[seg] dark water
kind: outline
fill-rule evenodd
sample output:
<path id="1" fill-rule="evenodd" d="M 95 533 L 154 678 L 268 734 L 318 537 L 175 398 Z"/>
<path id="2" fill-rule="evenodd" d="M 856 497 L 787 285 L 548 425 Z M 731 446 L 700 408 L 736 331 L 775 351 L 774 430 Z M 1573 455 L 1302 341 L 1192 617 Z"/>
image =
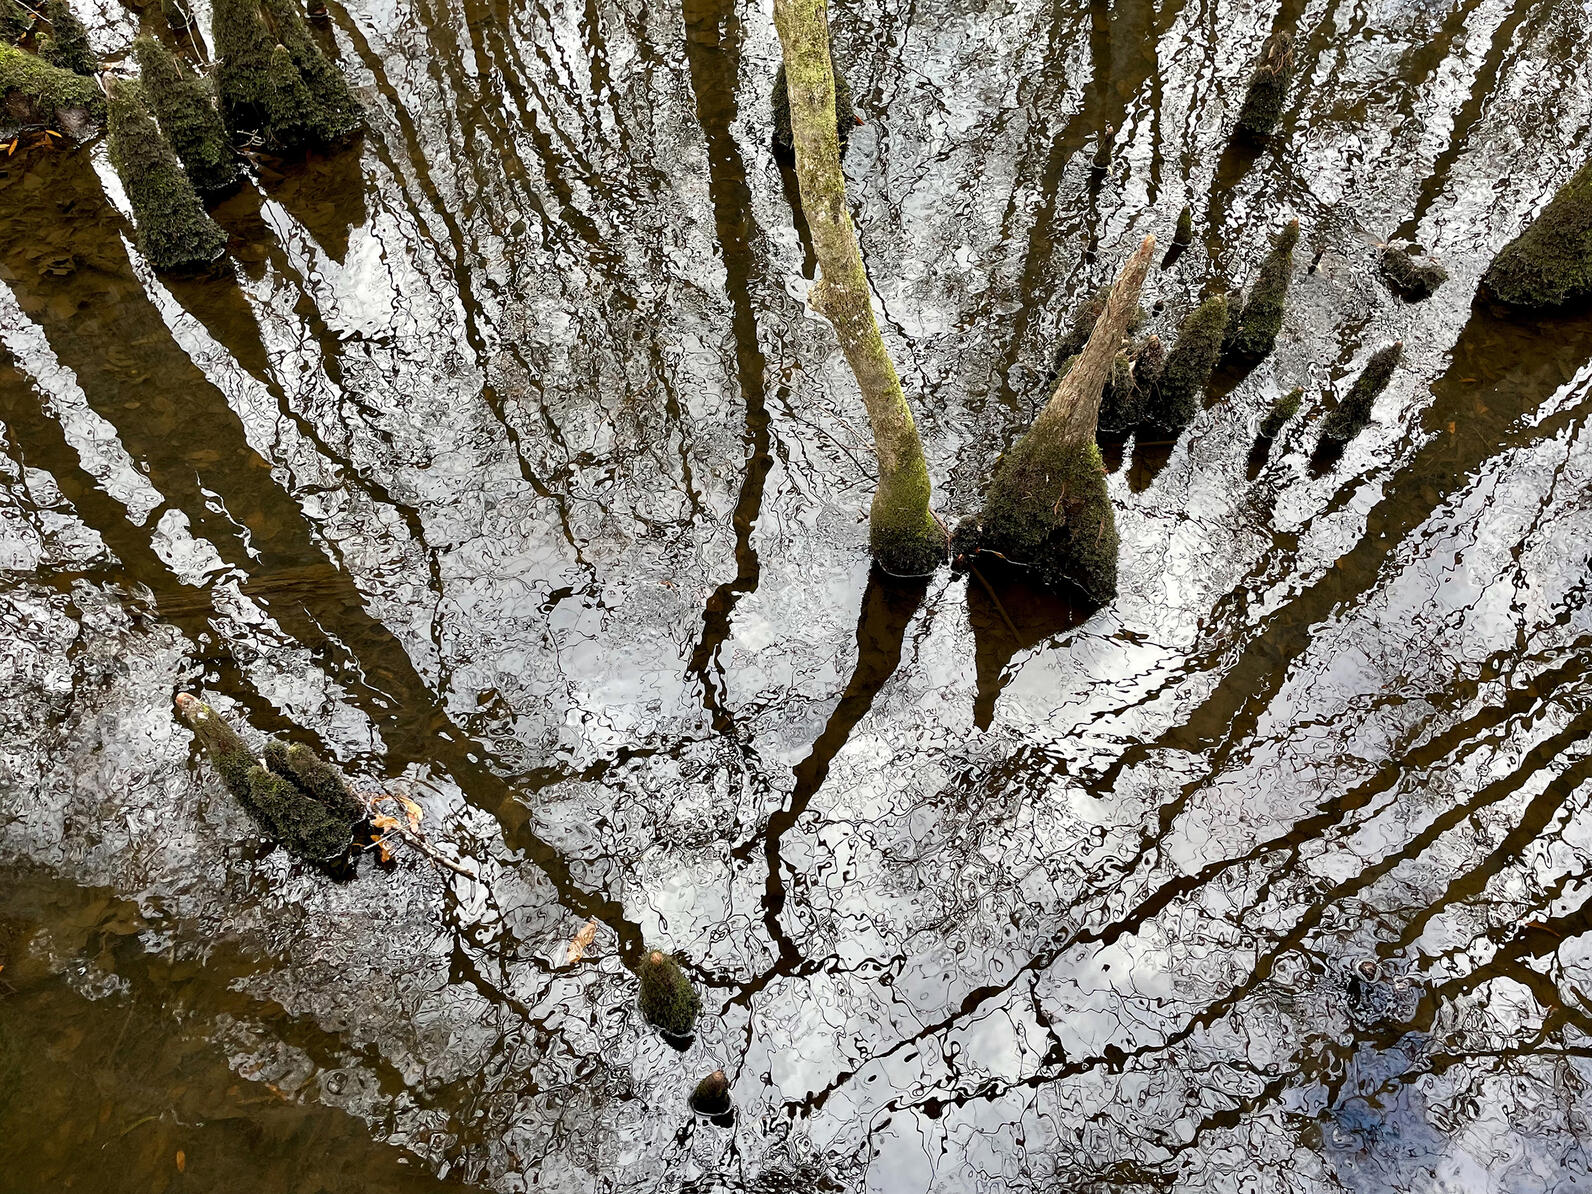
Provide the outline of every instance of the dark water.
<path id="1" fill-rule="evenodd" d="M 1276 355 L 1220 394 L 1178 443 L 1107 446 L 1123 541 L 1123 595 L 1091 616 L 987 575 L 890 584 L 867 573 L 867 423 L 827 328 L 803 309 L 813 266 L 767 143 L 776 40 L 764 6 L 520 5 L 334 5 L 329 36 L 373 113 L 369 138 L 347 155 L 274 169 L 221 208 L 235 266 L 216 280 L 157 280 L 138 257 L 102 147 L 0 158 L 0 850 L 6 957 L 0 975 L 0 1188 L 23 1190 L 789 1190 L 1592 1190 L 1592 835 L 1587 660 L 1592 319 L 1504 323 L 1470 301 L 1484 265 L 1592 148 L 1591 13 L 1583 3 L 954 4 L 832 5 L 839 53 L 865 116 L 846 163 L 886 335 L 914 400 L 946 521 L 974 507 L 991 462 L 1042 400 L 1051 350 L 1073 304 L 1190 201 L 1197 243 L 1150 283 L 1167 334 L 1212 277 L 1247 278 L 1285 217 L 1305 229 L 1289 318 Z M 435 839 L 481 872 L 473 883 L 417 859 L 338 887 L 267 849 L 201 763 L 171 704 L 194 690 L 262 730 L 303 736 L 364 780 L 413 793 Z M 1298 23 L 1302 75 L 1279 140 L 1259 151 L 1226 148 L 1251 55 L 1273 23 Z M 627 962 L 645 941 L 675 951 L 703 991 L 704 1019 L 683 1055 L 639 1022 Z M 1312 460 L 1316 424 L 1375 347 L 1402 338 L 1406 365 L 1341 460 Z M 1415 238 L 1453 274 L 1433 300 L 1409 307 L 1377 280 L 1371 238 Z M 733 1080 L 734 1126 L 692 1119 L 685 1094 L 716 1066 Z M 1297 383 L 1307 407 L 1266 458 L 1251 452 L 1259 415 Z M 108 6 L 92 26 L 98 50 L 119 54 L 137 18 Z M 566 966 L 566 943 L 595 918 L 593 948 Z M 1089 169 L 1108 126 L 1111 166 Z"/>

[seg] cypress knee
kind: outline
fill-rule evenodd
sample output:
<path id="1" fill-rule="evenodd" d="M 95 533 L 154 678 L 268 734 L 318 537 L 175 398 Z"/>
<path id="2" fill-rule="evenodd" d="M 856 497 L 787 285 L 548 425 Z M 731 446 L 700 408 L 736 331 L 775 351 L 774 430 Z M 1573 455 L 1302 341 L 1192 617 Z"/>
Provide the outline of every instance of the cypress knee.
<path id="1" fill-rule="evenodd" d="M 1240 358 L 1257 361 L 1270 354 L 1283 322 L 1293 265 L 1292 253 L 1299 237 L 1299 225 L 1296 218 L 1287 224 L 1263 262 L 1241 313 L 1233 317 L 1237 326 L 1229 338 L 1230 350 Z"/>
<path id="2" fill-rule="evenodd" d="M 162 43 L 147 34 L 135 40 L 134 49 L 141 73 L 141 82 L 160 125 L 198 194 L 210 197 L 227 194 L 241 182 L 242 173 L 215 102 L 212 85 L 182 67 Z"/>
<path id="3" fill-rule="evenodd" d="M 1532 223 L 1498 254 L 1481 279 L 1484 292 L 1503 304 L 1525 310 L 1554 310 L 1585 306 L 1592 297 L 1592 160 L 1582 166 L 1558 192 Z"/>
<path id="4" fill-rule="evenodd" d="M 1146 422 L 1174 434 L 1182 430 L 1198 413 L 1201 397 L 1220 356 L 1228 321 L 1228 303 L 1225 295 L 1216 295 L 1204 302 L 1184 320 L 1175 343 L 1167 358 L 1160 380 L 1146 405 Z"/>
<path id="5" fill-rule="evenodd" d="M 783 61 L 776 71 L 771 98 L 774 121 L 773 145 L 777 153 L 788 162 L 794 155 L 794 140 L 786 72 Z M 840 152 L 844 153 L 854 128 L 862 123 L 853 106 L 849 84 L 831 53 L 831 62 L 834 79 L 836 131 Z"/>
<path id="6" fill-rule="evenodd" d="M 1303 387 L 1297 387 L 1283 395 L 1278 397 L 1262 421 L 1259 428 L 1259 436 L 1266 440 L 1274 440 L 1284 427 L 1297 413 L 1302 403 L 1303 395 Z"/>
<path id="7" fill-rule="evenodd" d="M 109 101 L 109 156 L 123 183 L 133 211 L 139 247 L 157 271 L 189 269 L 212 263 L 226 250 L 227 234 L 207 215 L 170 144 L 166 140 L 146 104 L 141 87 L 136 82 L 120 81 L 113 86 Z"/>
<path id="8" fill-rule="evenodd" d="M 1346 442 L 1354 437 L 1369 424 L 1373 405 L 1377 397 L 1383 392 L 1402 357 L 1402 342 L 1396 342 L 1373 354 L 1348 394 L 1323 423 L 1321 434 L 1324 441 Z"/>
<path id="9" fill-rule="evenodd" d="M 83 76 L 94 76 L 98 70 L 98 62 L 90 46 L 86 28 L 64 0 L 49 0 L 44 9 L 45 16 L 51 27 L 51 34 L 39 38 L 39 55 L 53 65 Z"/>
<path id="10" fill-rule="evenodd" d="M 1294 60 L 1294 35 L 1289 31 L 1279 31 L 1270 35 L 1265 41 L 1237 120 L 1237 129 L 1241 134 L 1258 139 L 1271 135 L 1280 121 L 1286 102 Z"/>
<path id="11" fill-rule="evenodd" d="M 690 981 L 673 958 L 657 950 L 652 950 L 644 957 L 638 970 L 639 986 L 638 1001 L 641 1012 L 646 1021 L 670 1036 L 683 1037 L 691 1034 L 700 1005 L 700 998 Z"/>

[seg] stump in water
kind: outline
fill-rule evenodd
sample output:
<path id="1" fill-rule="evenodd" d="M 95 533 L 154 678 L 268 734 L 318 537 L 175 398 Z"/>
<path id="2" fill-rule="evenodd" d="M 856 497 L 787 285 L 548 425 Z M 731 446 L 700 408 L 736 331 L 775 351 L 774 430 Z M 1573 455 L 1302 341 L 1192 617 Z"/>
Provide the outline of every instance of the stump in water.
<path id="1" fill-rule="evenodd" d="M 45 62 L 41 58 L 13 46 L 0 44 L 0 135 L 8 139 L 22 132 L 50 127 L 78 139 L 85 136 L 105 117 L 104 97 L 93 80 Z"/>
<path id="2" fill-rule="evenodd" d="M 1588 161 L 1572 176 L 1531 224 L 1499 253 L 1482 277 L 1483 291 L 1502 304 L 1526 310 L 1554 310 L 1583 305 L 1592 299 L 1592 161 Z"/>
<path id="3" fill-rule="evenodd" d="M 1232 316 L 1235 327 L 1227 338 L 1230 351 L 1236 356 L 1251 362 L 1261 360 L 1271 352 L 1283 322 L 1293 265 L 1292 253 L 1299 237 L 1299 224 L 1297 218 L 1285 226 L 1262 264 L 1242 311 Z"/>
<path id="4" fill-rule="evenodd" d="M 175 152 L 162 134 L 136 82 L 120 81 L 113 86 L 109 102 L 109 155 L 127 193 L 133 212 L 139 247 L 157 271 L 197 268 L 214 261 L 224 253 L 228 236 L 206 213 Z"/>
<path id="5" fill-rule="evenodd" d="M 638 969 L 639 986 L 638 1002 L 643 1018 L 669 1036 L 686 1037 L 691 1034 L 700 1005 L 700 998 L 689 979 L 673 958 L 657 950 L 652 950 L 643 959 Z"/>
<path id="6" fill-rule="evenodd" d="M 1086 344 L 1026 434 L 997 463 L 977 525 L 959 529 L 959 543 L 1000 553 L 1011 561 L 1031 567 L 1037 580 L 1051 586 L 1074 585 L 1096 603 L 1108 602 L 1117 593 L 1118 537 L 1096 437 L 1101 399 L 1128 330 L 1138 313 L 1138 299 L 1156 244 L 1148 235 L 1120 271 Z"/>
<path id="7" fill-rule="evenodd" d="M 206 750 L 225 786 L 266 833 L 297 857 L 334 868 L 345 859 L 364 811 L 337 770 L 319 759 L 308 747 L 269 743 L 257 759 L 238 734 L 210 706 L 184 693 L 176 699 L 179 711 Z"/>
<path id="8" fill-rule="evenodd" d="M 1274 440 L 1284 427 L 1297 413 L 1302 403 L 1303 395 L 1303 387 L 1296 387 L 1276 400 L 1260 424 L 1259 437 L 1265 440 Z"/>
<path id="9" fill-rule="evenodd" d="M 1159 382 L 1146 405 L 1145 421 L 1174 435 L 1181 431 L 1198 413 L 1202 394 L 1220 357 L 1228 321 L 1228 301 L 1225 295 L 1219 294 L 1208 299 L 1184 320 L 1173 348 L 1168 356 Z"/>
<path id="10" fill-rule="evenodd" d="M 159 124 L 200 196 L 219 197 L 237 188 L 243 176 L 215 102 L 212 84 L 182 67 L 162 43 L 147 34 L 135 40 L 134 49 L 141 73 L 141 81 Z"/>
<path id="11" fill-rule="evenodd" d="M 1321 434 L 1323 441 L 1345 442 L 1353 438 L 1370 422 L 1372 408 L 1376 399 L 1386 387 L 1402 356 L 1402 342 L 1396 342 L 1373 354 L 1348 394 L 1323 423 Z"/>
<path id="12" fill-rule="evenodd" d="M 1254 139 L 1264 138 L 1272 134 L 1280 120 L 1285 106 L 1294 59 L 1294 35 L 1286 30 L 1272 33 L 1264 44 L 1237 121 L 1237 130 L 1241 134 Z"/>
<path id="13" fill-rule="evenodd" d="M 1430 297 L 1448 277 L 1448 273 L 1443 266 L 1429 257 L 1411 252 L 1391 244 L 1384 247 L 1381 258 L 1382 272 L 1392 288 L 1410 302 L 1418 302 Z"/>
<path id="14" fill-rule="evenodd" d="M 43 11 L 51 27 L 51 33 L 38 39 L 40 57 L 53 65 L 81 76 L 94 76 L 98 71 L 98 62 L 90 46 L 86 29 L 64 0 L 50 0 Z"/>
<path id="15" fill-rule="evenodd" d="M 786 70 L 782 61 L 776 72 L 771 97 L 774 120 L 773 146 L 782 161 L 793 161 L 795 151 Z M 853 108 L 849 84 L 831 53 L 835 99 L 835 123 L 840 152 L 844 155 L 852 130 L 863 122 Z"/>
<path id="16" fill-rule="evenodd" d="M 234 136 L 257 136 L 271 151 L 284 153 L 311 147 L 329 147 L 348 139 L 359 130 L 364 113 L 337 67 L 324 56 L 296 5 L 285 0 L 267 0 L 263 12 L 256 0 L 216 0 L 213 15 L 213 31 L 218 59 L 217 75 L 222 111 Z"/>

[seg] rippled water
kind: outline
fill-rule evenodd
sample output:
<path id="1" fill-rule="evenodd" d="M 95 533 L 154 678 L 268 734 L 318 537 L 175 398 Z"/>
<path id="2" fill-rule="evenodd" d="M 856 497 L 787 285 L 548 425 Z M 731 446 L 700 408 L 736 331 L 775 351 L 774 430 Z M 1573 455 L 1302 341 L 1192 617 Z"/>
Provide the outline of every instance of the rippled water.
<path id="1" fill-rule="evenodd" d="M 155 278 L 137 256 L 103 147 L 0 158 L 0 850 L 6 959 L 0 974 L 0 1183 L 27 1190 L 415 1191 L 461 1182 L 494 1190 L 1592 1190 L 1592 757 L 1588 750 L 1591 319 L 1506 323 L 1470 301 L 1481 269 L 1592 148 L 1591 10 L 1573 0 L 1250 4 L 832 3 L 838 52 L 865 117 L 846 160 L 865 253 L 948 522 L 975 507 L 991 462 L 1037 408 L 1068 312 L 1140 238 L 1194 205 L 1196 244 L 1149 283 L 1166 334 L 1213 277 L 1247 278 L 1285 217 L 1305 229 L 1288 321 L 1276 355 L 1218 395 L 1179 443 L 1107 445 L 1123 543 L 1123 595 L 1090 616 L 991 576 L 871 579 L 864 550 L 871 456 L 853 383 L 826 327 L 803 306 L 814 265 L 767 141 L 777 43 L 766 7 L 357 3 L 334 7 L 329 35 L 371 111 L 370 136 L 345 155 L 270 171 L 220 209 L 236 268 L 199 282 Z M 481 872 L 474 883 L 415 858 L 339 886 L 267 849 L 203 764 L 171 708 L 177 690 L 322 748 L 365 782 L 413 792 L 435 837 Z M 1274 22 L 1299 28 L 1301 77 L 1280 138 L 1262 151 L 1226 147 L 1253 53 Z M 676 951 L 703 991 L 704 1019 L 683 1055 L 639 1022 L 627 965 L 644 941 Z M 1402 338 L 1406 365 L 1341 460 L 1312 460 L 1316 423 L 1374 348 Z M 1375 239 L 1415 238 L 1453 274 L 1433 300 L 1406 306 L 1375 277 Z M 686 1093 L 722 1065 L 739 1110 L 728 1129 L 690 1116 Z M 1267 457 L 1251 451 L 1260 414 L 1297 383 L 1307 408 Z M 124 51 L 137 17 L 106 6 L 91 29 L 101 53 Z M 593 917 L 596 943 L 571 966 L 565 944 Z M 1108 127 L 1110 168 L 1089 166 Z"/>

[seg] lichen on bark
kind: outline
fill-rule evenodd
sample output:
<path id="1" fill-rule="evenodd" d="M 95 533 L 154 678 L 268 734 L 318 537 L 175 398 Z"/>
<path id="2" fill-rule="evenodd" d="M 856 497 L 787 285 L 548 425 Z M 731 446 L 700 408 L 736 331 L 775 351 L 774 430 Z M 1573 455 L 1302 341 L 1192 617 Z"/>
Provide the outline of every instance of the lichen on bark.
<path id="1" fill-rule="evenodd" d="M 870 548 L 875 562 L 888 572 L 907 575 L 929 572 L 945 557 L 945 536 L 930 512 L 931 493 L 928 469 L 911 411 L 874 317 L 869 285 L 847 204 L 836 126 L 835 88 L 825 0 L 774 0 L 774 18 L 782 45 L 800 198 L 822 275 L 811 291 L 811 306 L 830 322 L 858 384 L 873 434 L 879 478 L 870 513 Z"/>

